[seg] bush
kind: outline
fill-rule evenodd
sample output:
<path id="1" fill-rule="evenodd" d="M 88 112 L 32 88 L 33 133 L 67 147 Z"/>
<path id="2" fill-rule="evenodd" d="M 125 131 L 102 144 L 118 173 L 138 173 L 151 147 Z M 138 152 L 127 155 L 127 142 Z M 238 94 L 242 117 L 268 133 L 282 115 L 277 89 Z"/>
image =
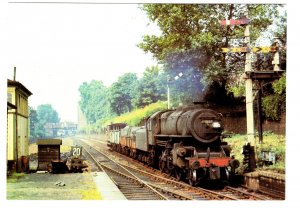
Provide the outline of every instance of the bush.
<path id="1" fill-rule="evenodd" d="M 275 165 L 258 167 L 258 170 L 269 170 L 284 173 L 285 171 L 285 136 L 266 132 L 264 135 L 263 143 L 259 144 L 257 140 L 255 147 L 256 157 L 258 157 L 261 152 L 261 151 L 266 150 L 272 152 L 274 152 L 276 156 L 276 161 Z M 241 164 L 243 161 L 244 156 L 242 154 L 242 147 L 246 144 L 247 140 L 247 135 L 241 135 L 237 134 L 235 135 L 234 135 L 229 138 L 225 138 L 225 139 L 232 148 L 232 155 L 235 155 L 235 158 L 240 161 Z M 240 173 L 242 170 L 242 165 L 239 170 Z"/>

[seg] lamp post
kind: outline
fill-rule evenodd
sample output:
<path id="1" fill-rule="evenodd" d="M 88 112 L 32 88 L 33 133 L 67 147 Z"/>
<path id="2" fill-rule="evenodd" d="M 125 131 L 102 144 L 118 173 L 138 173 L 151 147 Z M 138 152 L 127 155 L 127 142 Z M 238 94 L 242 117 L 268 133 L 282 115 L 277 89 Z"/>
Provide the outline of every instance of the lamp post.
<path id="1" fill-rule="evenodd" d="M 170 101 L 170 89 L 169 84 L 170 80 L 170 76 L 168 74 L 167 81 L 167 102 L 168 108 L 169 110 L 171 106 Z M 179 74 L 174 77 L 174 80 L 176 80 L 183 76 L 182 72 L 179 73 Z"/>

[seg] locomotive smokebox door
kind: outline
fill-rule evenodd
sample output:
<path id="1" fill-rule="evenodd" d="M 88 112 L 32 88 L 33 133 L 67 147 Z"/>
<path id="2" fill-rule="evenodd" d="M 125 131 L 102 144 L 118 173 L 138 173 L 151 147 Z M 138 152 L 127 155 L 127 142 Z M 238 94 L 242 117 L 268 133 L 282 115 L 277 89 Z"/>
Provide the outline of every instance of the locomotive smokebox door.
<path id="1" fill-rule="evenodd" d="M 72 158 L 81 158 L 82 156 L 82 146 L 71 146 L 71 152 L 70 150 L 71 154 L 70 154 Z"/>

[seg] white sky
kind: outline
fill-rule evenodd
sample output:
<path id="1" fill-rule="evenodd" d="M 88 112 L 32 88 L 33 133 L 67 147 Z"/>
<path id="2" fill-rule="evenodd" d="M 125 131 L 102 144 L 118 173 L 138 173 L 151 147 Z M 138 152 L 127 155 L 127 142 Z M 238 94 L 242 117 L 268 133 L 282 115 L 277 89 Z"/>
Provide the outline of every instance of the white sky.
<path id="1" fill-rule="evenodd" d="M 13 79 L 13 67 L 16 66 L 17 70 L 16 80 L 25 85 L 33 94 L 29 99 L 29 105 L 35 108 L 39 105 L 49 103 L 59 114 L 60 119 L 77 122 L 77 104 L 80 99 L 78 89 L 81 83 L 93 80 L 102 80 L 107 87 L 116 81 L 119 76 L 126 72 L 132 72 L 137 73 L 141 76 L 147 66 L 156 65 L 151 54 L 146 54 L 136 45 L 142 41 L 142 36 L 148 34 L 156 34 L 160 31 L 154 24 L 148 25 L 149 21 L 144 11 L 138 8 L 138 4 L 9 4 L 8 9 L 9 24 L 8 28 L 9 36 L 9 70 L 6 78 Z"/>

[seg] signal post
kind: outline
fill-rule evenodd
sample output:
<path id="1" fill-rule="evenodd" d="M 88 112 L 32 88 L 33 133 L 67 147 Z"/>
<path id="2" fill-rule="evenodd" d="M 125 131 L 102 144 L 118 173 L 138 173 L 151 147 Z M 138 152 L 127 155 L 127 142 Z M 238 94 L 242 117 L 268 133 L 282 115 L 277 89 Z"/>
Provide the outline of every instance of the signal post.
<path id="1" fill-rule="evenodd" d="M 248 78 L 245 74 L 246 78 L 245 82 L 246 102 L 246 107 L 247 135 L 247 141 L 252 145 L 254 145 L 255 141 L 255 131 L 254 126 L 255 128 L 254 122 L 253 97 L 253 83 L 252 78 Z M 245 73 L 249 73 L 252 71 L 252 67 L 251 63 L 252 63 L 251 57 L 252 53 L 247 51 L 246 55 L 245 66 Z M 250 50 L 250 27 L 247 23 L 244 34 L 246 47 L 247 46 Z"/>
<path id="2" fill-rule="evenodd" d="M 253 102 L 253 83 L 252 78 L 245 74 L 250 73 L 251 73 L 252 69 L 252 64 L 251 66 L 252 60 L 251 58 L 253 50 L 255 52 L 263 49 L 257 47 L 251 48 L 250 39 L 250 25 L 249 27 L 250 20 L 247 18 L 237 20 L 222 20 L 221 19 L 220 24 L 225 26 L 228 25 L 246 25 L 245 29 L 244 36 L 245 47 L 222 48 L 222 52 L 246 52 L 245 69 L 244 77 L 245 79 L 246 103 L 246 108 L 247 130 L 247 142 L 251 144 L 252 145 L 254 145 L 255 141 L 254 117 Z"/>
<path id="3" fill-rule="evenodd" d="M 254 99 L 253 92 L 253 80 L 258 81 L 259 88 L 258 89 L 258 119 L 259 143 L 263 142 L 262 128 L 261 109 L 261 91 L 263 86 L 262 82 L 266 84 L 271 82 L 276 79 L 279 79 L 284 71 L 280 70 L 279 55 L 279 42 L 277 39 L 271 47 L 251 47 L 250 40 L 250 20 L 247 18 L 237 20 L 221 20 L 220 24 L 224 26 L 229 25 L 245 25 L 244 37 L 245 47 L 227 47 L 221 48 L 223 53 L 233 52 L 242 52 L 246 53 L 245 65 L 245 69 L 243 77 L 245 80 L 246 104 L 247 135 L 247 144 L 243 148 L 243 154 L 248 157 L 248 166 L 247 171 L 252 171 L 256 168 L 255 159 L 254 149 L 255 143 L 255 133 L 254 112 L 253 103 Z M 272 63 L 274 66 L 272 71 L 252 71 L 252 54 L 257 52 L 266 53 L 273 53 L 274 57 Z"/>

